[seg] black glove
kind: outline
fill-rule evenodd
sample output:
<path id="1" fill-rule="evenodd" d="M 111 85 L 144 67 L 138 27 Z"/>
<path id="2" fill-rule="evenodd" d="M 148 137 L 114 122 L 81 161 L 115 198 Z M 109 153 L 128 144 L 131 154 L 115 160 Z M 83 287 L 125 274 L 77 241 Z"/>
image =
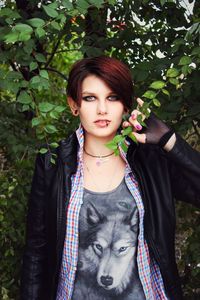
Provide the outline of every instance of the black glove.
<path id="1" fill-rule="evenodd" d="M 152 112 L 151 113 L 149 117 L 149 118 L 144 121 L 146 123 L 147 127 L 143 127 L 141 133 L 145 133 L 146 135 L 146 143 L 153 144 L 157 144 L 161 147 L 162 147 L 166 144 L 170 137 L 174 134 L 174 130 L 173 130 L 170 128 L 161 120 Z"/>

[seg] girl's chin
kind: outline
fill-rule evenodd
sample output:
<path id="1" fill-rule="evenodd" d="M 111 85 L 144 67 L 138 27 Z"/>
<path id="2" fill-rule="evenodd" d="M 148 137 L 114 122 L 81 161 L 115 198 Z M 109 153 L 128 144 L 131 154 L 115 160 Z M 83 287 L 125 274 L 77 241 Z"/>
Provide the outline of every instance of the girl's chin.
<path id="1" fill-rule="evenodd" d="M 107 129 L 101 130 L 86 130 L 86 129 L 84 130 L 86 135 L 88 135 L 101 138 L 107 138 L 111 139 L 114 138 L 115 134 L 116 136 L 117 130 L 117 129 L 114 131 L 108 130 L 108 127 Z"/>

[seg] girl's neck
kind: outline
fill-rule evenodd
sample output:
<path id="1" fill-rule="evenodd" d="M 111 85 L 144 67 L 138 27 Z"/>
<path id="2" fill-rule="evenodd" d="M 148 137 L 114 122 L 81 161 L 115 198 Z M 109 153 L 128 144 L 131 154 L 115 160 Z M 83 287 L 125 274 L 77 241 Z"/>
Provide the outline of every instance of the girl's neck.
<path id="1" fill-rule="evenodd" d="M 87 134 L 85 134 L 84 145 L 85 150 L 92 155 L 96 155 L 96 156 L 100 155 L 103 156 L 103 155 L 107 155 L 113 152 L 113 150 L 109 149 L 105 144 L 110 141 L 114 138 L 115 134 L 111 135 L 113 136 L 105 137 L 97 137 Z"/>

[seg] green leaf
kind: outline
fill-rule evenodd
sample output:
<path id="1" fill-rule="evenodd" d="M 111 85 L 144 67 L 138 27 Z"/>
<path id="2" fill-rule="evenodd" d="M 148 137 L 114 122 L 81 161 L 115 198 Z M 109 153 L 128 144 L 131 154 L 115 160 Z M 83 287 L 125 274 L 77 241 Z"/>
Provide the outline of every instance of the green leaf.
<path id="1" fill-rule="evenodd" d="M 157 90 L 158 89 L 163 89 L 161 88 L 165 87 L 166 83 L 163 81 L 157 81 L 153 82 L 150 86 L 150 88 L 152 88 Z"/>
<path id="2" fill-rule="evenodd" d="M 69 10 L 73 10 L 74 8 L 72 3 L 68 0 L 62 0 L 62 4 L 65 8 Z"/>
<path id="3" fill-rule="evenodd" d="M 200 56 L 200 47 L 195 47 L 192 51 L 191 55 L 197 56 L 196 55 Z"/>
<path id="4" fill-rule="evenodd" d="M 77 0 L 76 2 L 77 8 L 79 12 L 85 14 L 90 6 L 92 5 L 85 0 Z"/>
<path id="5" fill-rule="evenodd" d="M 169 98 L 170 96 L 170 92 L 169 94 L 168 90 L 164 89 L 162 89 L 162 93 L 168 96 Z"/>
<path id="6" fill-rule="evenodd" d="M 26 42 L 27 41 L 31 39 L 31 35 L 25 32 L 21 32 L 18 37 L 18 41 Z"/>
<path id="7" fill-rule="evenodd" d="M 58 16 L 58 12 L 53 8 L 45 5 L 42 5 L 42 6 L 45 11 L 47 15 L 53 18 L 56 18 Z"/>
<path id="8" fill-rule="evenodd" d="M 41 80 L 40 76 L 37 75 L 37 76 L 32 77 L 30 81 L 31 86 L 33 83 L 33 85 L 37 85 L 40 84 L 40 80 Z"/>
<path id="9" fill-rule="evenodd" d="M 181 69 L 182 73 L 185 75 L 190 74 L 192 70 L 191 69 L 189 65 L 183 65 Z"/>
<path id="10" fill-rule="evenodd" d="M 115 157 L 116 155 L 117 157 L 120 153 L 120 152 L 118 148 L 114 150 Z"/>
<path id="11" fill-rule="evenodd" d="M 35 28 L 40 27 L 41 27 L 45 25 L 45 21 L 43 19 L 37 18 L 33 18 L 28 20 L 27 19 L 28 24 L 29 24 L 33 27 L 37 27 Z"/>
<path id="12" fill-rule="evenodd" d="M 128 135 L 137 145 L 138 143 L 138 142 L 136 138 L 132 132 Z"/>
<path id="13" fill-rule="evenodd" d="M 40 124 L 41 124 L 42 119 L 40 118 L 42 117 L 36 117 L 32 119 L 32 127 L 36 126 Z"/>
<path id="14" fill-rule="evenodd" d="M 35 56 L 35 57 L 38 62 L 42 62 L 45 63 L 46 61 L 46 59 L 44 55 L 40 53 L 36 53 Z"/>
<path id="15" fill-rule="evenodd" d="M 46 32 L 43 28 L 39 27 L 35 30 L 36 37 L 37 36 L 39 38 L 40 38 L 46 35 Z"/>
<path id="16" fill-rule="evenodd" d="M 25 42 L 23 48 L 25 52 L 29 55 L 30 55 L 35 47 L 35 43 L 31 38 L 29 41 Z"/>
<path id="17" fill-rule="evenodd" d="M 16 19 L 21 18 L 21 17 L 17 11 L 15 10 L 9 9 L 11 8 L 3 7 L 5 8 L 1 8 L 0 11 L 0 16 L 6 16 Z"/>
<path id="18" fill-rule="evenodd" d="M 47 6 L 54 9 L 57 9 L 59 5 L 58 4 L 59 1 L 54 1 L 52 2 Z"/>
<path id="19" fill-rule="evenodd" d="M 25 111 L 29 111 L 30 110 L 30 106 L 26 104 L 25 103 L 22 107 L 21 111 L 24 112 Z"/>
<path id="20" fill-rule="evenodd" d="M 29 85 L 29 87 L 35 89 L 39 90 L 40 92 L 43 89 L 48 90 L 49 88 L 49 80 L 46 79 L 39 76 L 35 76 L 30 80 Z"/>
<path id="21" fill-rule="evenodd" d="M 30 65 L 30 71 L 32 71 L 38 68 L 38 66 L 37 62 L 31 62 Z"/>
<path id="22" fill-rule="evenodd" d="M 113 7 L 116 3 L 116 0 L 108 0 L 108 4 L 113 5 Z"/>
<path id="23" fill-rule="evenodd" d="M 54 110 L 55 111 L 51 111 L 50 113 L 50 117 L 54 119 L 59 119 L 59 113 Z"/>
<path id="24" fill-rule="evenodd" d="M 168 0 L 160 0 L 160 1 L 161 6 L 165 6 L 163 5 L 168 2 Z"/>
<path id="25" fill-rule="evenodd" d="M 122 135 L 125 136 L 132 132 L 132 127 L 130 126 L 124 129 L 123 130 Z"/>
<path id="26" fill-rule="evenodd" d="M 44 78 L 49 79 L 49 76 L 47 71 L 45 70 L 41 70 L 40 72 L 40 76 Z"/>
<path id="27" fill-rule="evenodd" d="M 38 151 L 42 154 L 44 154 L 48 152 L 48 149 L 46 148 L 42 148 Z"/>
<path id="28" fill-rule="evenodd" d="M 114 142 L 113 141 L 113 140 L 105 144 L 108 148 L 113 150 L 117 149 L 118 145 Z"/>
<path id="29" fill-rule="evenodd" d="M 30 95 L 25 91 L 21 91 L 20 94 L 17 99 L 18 102 L 24 104 L 30 104 L 32 101 L 32 99 Z"/>
<path id="30" fill-rule="evenodd" d="M 19 32 L 12 32 L 11 30 L 11 32 L 5 35 L 4 38 L 4 39 L 6 43 L 16 43 L 14 42 L 18 41 L 19 37 Z"/>
<path id="31" fill-rule="evenodd" d="M 137 120 L 142 126 L 146 127 L 146 125 L 143 120 L 143 117 L 140 113 L 137 117 Z M 149 115 L 151 113 L 148 113 L 148 117 Z"/>
<path id="32" fill-rule="evenodd" d="M 56 148 L 60 145 L 58 143 L 54 142 L 50 144 L 50 147 L 55 148 Z"/>
<path id="33" fill-rule="evenodd" d="M 116 143 L 118 143 L 124 141 L 125 138 L 121 135 L 116 135 L 113 139 L 112 141 Z"/>
<path id="34" fill-rule="evenodd" d="M 47 133 L 53 133 L 57 132 L 57 128 L 53 125 L 46 125 L 44 128 Z"/>
<path id="35" fill-rule="evenodd" d="M 59 31 L 61 29 L 59 23 L 55 21 L 52 21 L 51 24 L 51 26 L 55 29 Z"/>
<path id="36" fill-rule="evenodd" d="M 192 63 L 192 59 L 188 56 L 184 56 L 182 57 L 181 58 L 179 64 L 180 65 L 190 65 L 188 64 Z"/>
<path id="37" fill-rule="evenodd" d="M 33 28 L 30 26 L 26 24 L 19 23 L 15 25 L 12 29 L 13 31 L 17 31 L 22 33 L 31 34 L 33 32 Z"/>
<path id="38" fill-rule="evenodd" d="M 120 145 L 123 151 L 126 152 L 127 152 L 128 148 L 128 147 L 125 142 L 122 142 Z"/>
<path id="39" fill-rule="evenodd" d="M 60 113 L 64 111 L 65 109 L 66 111 L 66 107 L 64 106 L 56 106 L 55 108 L 55 112 L 56 111 Z"/>
<path id="40" fill-rule="evenodd" d="M 174 85 L 178 85 L 179 84 L 179 80 L 175 78 L 171 78 L 170 77 L 169 82 Z"/>
<path id="41" fill-rule="evenodd" d="M 159 100 L 155 98 L 151 101 L 153 101 L 153 103 L 156 107 L 160 107 L 160 105 L 161 105 Z"/>
<path id="42" fill-rule="evenodd" d="M 90 4 L 96 6 L 97 8 L 101 8 L 104 3 L 104 1 L 100 0 L 90 0 Z"/>
<path id="43" fill-rule="evenodd" d="M 172 69 L 168 69 L 167 72 L 166 76 L 172 78 L 173 77 L 177 77 L 179 75 L 179 71 L 175 68 L 170 68 Z"/>
<path id="44" fill-rule="evenodd" d="M 51 161 L 52 164 L 55 164 L 56 163 L 55 159 L 51 157 L 50 161 Z"/>
<path id="45" fill-rule="evenodd" d="M 39 108 L 40 112 L 44 112 L 45 113 L 51 111 L 54 107 L 54 105 L 48 102 L 43 102 L 39 104 Z"/>
<path id="46" fill-rule="evenodd" d="M 143 95 L 143 97 L 145 97 L 149 99 L 152 99 L 156 97 L 156 93 L 154 91 L 150 90 L 146 91 Z"/>

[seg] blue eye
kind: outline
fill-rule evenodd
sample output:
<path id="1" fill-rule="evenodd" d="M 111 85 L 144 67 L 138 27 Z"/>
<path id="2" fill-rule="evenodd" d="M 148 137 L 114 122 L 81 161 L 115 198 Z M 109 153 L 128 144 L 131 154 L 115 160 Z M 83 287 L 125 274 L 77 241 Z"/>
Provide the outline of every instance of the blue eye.
<path id="1" fill-rule="evenodd" d="M 94 101 L 95 99 L 95 97 L 93 96 L 86 96 L 82 98 L 84 99 L 83 100 L 90 102 L 90 101 Z"/>
<path id="2" fill-rule="evenodd" d="M 109 101 L 116 101 L 120 100 L 119 96 L 115 95 L 111 95 L 108 97 Z"/>

